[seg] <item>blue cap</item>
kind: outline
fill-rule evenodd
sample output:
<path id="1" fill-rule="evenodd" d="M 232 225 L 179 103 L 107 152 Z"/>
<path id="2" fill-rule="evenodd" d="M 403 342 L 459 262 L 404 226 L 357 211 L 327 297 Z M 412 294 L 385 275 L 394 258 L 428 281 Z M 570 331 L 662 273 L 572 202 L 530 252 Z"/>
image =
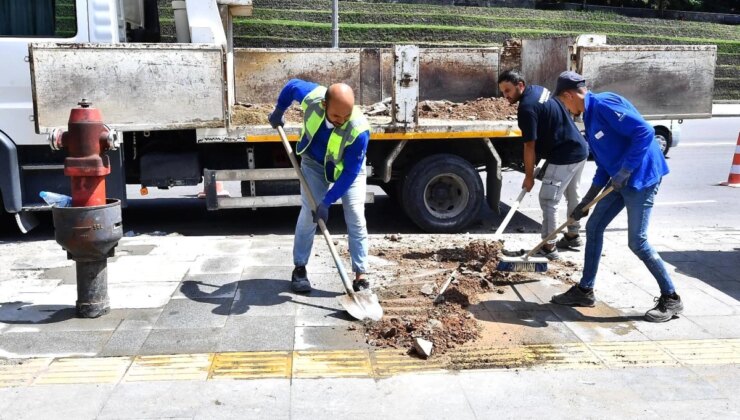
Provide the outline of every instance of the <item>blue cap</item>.
<path id="1" fill-rule="evenodd" d="M 559 95 L 562 91 L 575 89 L 586 86 L 586 81 L 584 77 L 577 73 L 573 71 L 563 71 L 559 76 L 556 83 L 555 96 Z"/>

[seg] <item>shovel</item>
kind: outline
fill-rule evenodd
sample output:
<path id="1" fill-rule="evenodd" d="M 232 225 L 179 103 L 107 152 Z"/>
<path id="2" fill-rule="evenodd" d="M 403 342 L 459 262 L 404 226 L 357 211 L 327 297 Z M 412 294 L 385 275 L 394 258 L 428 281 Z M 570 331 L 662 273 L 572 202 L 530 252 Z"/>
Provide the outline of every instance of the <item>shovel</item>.
<path id="1" fill-rule="evenodd" d="M 359 320 L 369 319 L 375 321 L 381 320 L 383 314 L 383 310 L 379 303 L 377 296 L 368 289 L 360 292 L 354 292 L 343 264 L 335 247 L 331 236 L 323 220 L 319 219 L 318 224 L 329 248 L 346 292 L 346 294 L 337 297 L 338 302 L 351 316 Z M 295 156 L 284 131 L 283 127 L 279 126 L 277 128 L 283 145 L 308 199 L 311 208 L 316 211 L 316 201 L 299 167 Z"/>
<path id="2" fill-rule="evenodd" d="M 527 189 L 523 188 L 522 189 L 514 203 L 512 204 L 510 209 L 493 236 L 493 241 L 500 240 L 506 227 L 518 209 L 524 197 L 527 193 Z M 536 178 L 538 175 L 546 160 L 541 159 L 534 169 L 534 177 Z"/>

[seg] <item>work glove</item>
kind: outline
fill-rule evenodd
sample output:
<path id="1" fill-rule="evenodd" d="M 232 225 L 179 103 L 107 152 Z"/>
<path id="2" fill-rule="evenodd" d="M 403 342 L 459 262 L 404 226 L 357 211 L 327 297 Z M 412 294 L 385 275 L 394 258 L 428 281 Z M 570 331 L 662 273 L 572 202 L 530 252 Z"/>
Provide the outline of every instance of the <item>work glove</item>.
<path id="1" fill-rule="evenodd" d="M 313 214 L 313 219 L 314 223 L 318 223 L 319 220 L 323 220 L 324 224 L 328 223 L 329 211 L 329 206 L 322 201 L 317 207 Z"/>
<path id="2" fill-rule="evenodd" d="M 584 211 L 584 208 L 596 198 L 603 188 L 604 187 L 592 184 L 590 188 L 579 204 L 575 208 L 571 214 L 570 217 L 575 220 L 579 220 L 584 217 L 588 215 L 590 209 Z"/>
<path id="3" fill-rule="evenodd" d="M 631 175 L 632 171 L 624 168 L 621 168 L 611 179 L 611 184 L 614 190 L 617 191 L 621 190 L 625 186 Z"/>
<path id="4" fill-rule="evenodd" d="M 268 115 L 268 120 L 273 129 L 277 129 L 278 126 L 284 126 L 285 122 L 284 117 L 285 110 L 276 106 L 273 112 Z"/>

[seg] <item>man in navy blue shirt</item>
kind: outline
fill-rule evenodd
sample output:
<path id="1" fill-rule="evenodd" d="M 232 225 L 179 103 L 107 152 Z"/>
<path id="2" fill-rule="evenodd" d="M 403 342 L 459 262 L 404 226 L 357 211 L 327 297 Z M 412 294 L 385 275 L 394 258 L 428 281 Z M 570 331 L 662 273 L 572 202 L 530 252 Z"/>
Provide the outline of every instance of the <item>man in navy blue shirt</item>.
<path id="1" fill-rule="evenodd" d="M 648 242 L 647 235 L 649 220 L 655 197 L 662 179 L 669 171 L 666 161 L 654 139 L 654 129 L 643 118 L 634 106 L 622 96 L 608 92 L 595 94 L 587 90 L 584 77 L 569 70 L 560 74 L 557 83 L 556 94 L 574 115 L 583 114 L 586 136 L 597 166 L 591 187 L 581 203 L 577 206 L 572 215 L 577 220 L 588 214 L 582 208 L 597 196 L 610 180 L 614 191 L 603 198 L 595 207 L 587 223 L 584 267 L 581 282 L 566 292 L 552 297 L 552 303 L 574 306 L 593 306 L 595 302 L 593 290 L 602 252 L 604 231 L 611 221 L 626 207 L 628 218 L 628 246 L 641 259 L 658 283 L 661 294 L 654 308 L 646 312 L 645 319 L 652 322 L 664 322 L 672 319 L 683 311 L 683 304 L 659 255 Z"/>
<path id="2" fill-rule="evenodd" d="M 549 90 L 541 86 L 527 85 L 522 75 L 515 71 L 505 71 L 499 76 L 498 84 L 505 98 L 512 104 L 518 102 L 517 120 L 524 142 L 524 154 L 525 178 L 521 187 L 529 191 L 533 188 L 535 176 L 534 170 L 537 157 L 547 160 L 538 199 L 543 212 L 541 235 L 544 239 L 558 227 L 557 211 L 560 200 L 565 194 L 569 213 L 573 211 L 580 200 L 578 189 L 582 171 L 588 156 L 588 146 L 576 126 L 570 114 L 563 104 L 551 96 Z M 568 226 L 568 231 L 560 241 L 553 240 L 544 245 L 536 255 L 556 261 L 559 257 L 557 248 L 572 248 L 582 245 L 579 235 L 580 224 L 576 223 Z"/>
<path id="3" fill-rule="evenodd" d="M 354 106 L 354 93 L 348 85 L 341 83 L 333 84 L 327 88 L 314 83 L 293 78 L 284 87 L 279 95 L 275 109 L 267 118 L 274 129 L 284 124 L 284 113 L 294 101 L 299 102 L 304 113 L 303 128 L 296 152 L 301 158 L 301 170 L 317 203 L 317 209 L 312 209 L 302 185 L 302 206 L 296 225 L 293 254 L 295 268 L 292 274 L 292 289 L 297 292 L 308 292 L 312 289 L 307 276 L 306 268 L 311 252 L 318 219 L 327 222 L 331 205 L 341 198 L 348 232 L 349 251 L 355 277 L 352 287 L 356 292 L 370 287 L 365 275 L 367 271 L 368 237 L 364 210 L 366 191 L 365 156 L 370 134 L 370 125 L 359 108 Z"/>

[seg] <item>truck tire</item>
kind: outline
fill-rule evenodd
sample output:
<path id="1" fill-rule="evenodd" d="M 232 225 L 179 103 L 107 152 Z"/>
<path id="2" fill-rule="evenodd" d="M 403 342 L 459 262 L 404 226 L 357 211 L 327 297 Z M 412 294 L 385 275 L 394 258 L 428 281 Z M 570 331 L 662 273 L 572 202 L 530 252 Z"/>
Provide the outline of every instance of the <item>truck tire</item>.
<path id="1" fill-rule="evenodd" d="M 404 179 L 401 201 L 403 209 L 413 222 L 425 231 L 435 233 L 446 233 L 459 232 L 473 222 L 479 213 L 484 195 L 483 183 L 476 169 L 466 160 L 458 156 L 450 154 L 438 154 L 424 158 L 413 166 Z"/>

